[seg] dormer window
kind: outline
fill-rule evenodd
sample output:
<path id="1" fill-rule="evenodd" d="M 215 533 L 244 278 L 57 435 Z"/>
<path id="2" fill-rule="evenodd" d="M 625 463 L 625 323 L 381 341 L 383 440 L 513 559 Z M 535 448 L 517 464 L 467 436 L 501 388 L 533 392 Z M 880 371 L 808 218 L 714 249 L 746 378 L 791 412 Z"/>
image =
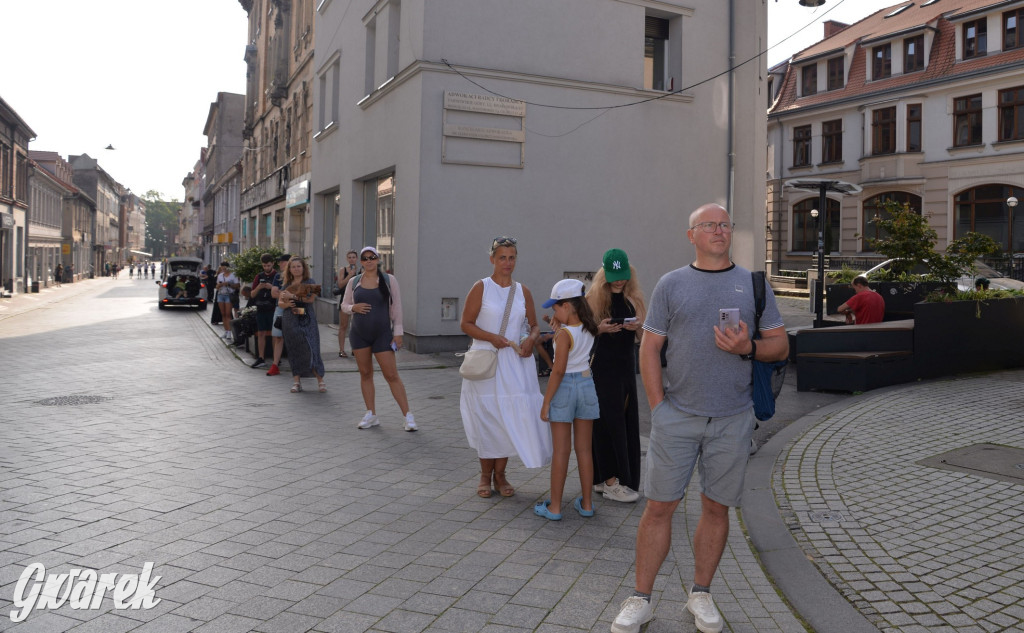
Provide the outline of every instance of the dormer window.
<path id="1" fill-rule="evenodd" d="M 924 35 L 919 35 L 904 40 L 904 56 L 903 73 L 909 73 L 919 71 L 924 69 L 924 53 L 923 49 L 924 39 Z"/>
<path id="2" fill-rule="evenodd" d="M 981 19 L 963 23 L 963 59 L 968 59 L 983 56 L 987 53 L 987 19 L 983 17 Z"/>
<path id="3" fill-rule="evenodd" d="M 845 61 L 844 57 L 840 56 L 828 60 L 827 65 L 828 74 L 827 83 L 827 89 L 830 91 L 840 89 L 844 87 L 845 73 Z"/>
<path id="4" fill-rule="evenodd" d="M 886 78 L 891 76 L 891 44 L 885 44 L 872 48 L 872 58 L 873 62 L 872 71 L 872 80 L 877 80 Z"/>
<path id="5" fill-rule="evenodd" d="M 913 3 L 909 3 L 909 4 L 899 7 L 894 10 L 885 16 L 886 19 L 893 17 L 899 14 L 913 6 Z"/>
<path id="6" fill-rule="evenodd" d="M 802 68 L 802 96 L 807 96 L 816 94 L 817 90 L 817 63 L 812 63 Z"/>

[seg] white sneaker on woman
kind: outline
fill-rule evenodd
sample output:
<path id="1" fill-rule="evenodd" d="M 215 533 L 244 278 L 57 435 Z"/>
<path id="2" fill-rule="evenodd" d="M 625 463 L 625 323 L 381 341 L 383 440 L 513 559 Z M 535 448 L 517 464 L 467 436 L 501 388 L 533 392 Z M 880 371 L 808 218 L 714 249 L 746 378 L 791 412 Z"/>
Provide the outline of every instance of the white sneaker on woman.
<path id="1" fill-rule="evenodd" d="M 377 417 L 373 412 L 368 410 L 363 417 L 358 426 L 359 429 L 367 429 L 378 425 L 379 421 Z"/>
<path id="2" fill-rule="evenodd" d="M 639 493 L 617 482 L 612 486 L 605 485 L 603 493 L 604 498 L 615 501 L 627 503 L 637 501 L 640 497 Z"/>
<path id="3" fill-rule="evenodd" d="M 405 417 L 405 421 L 404 430 L 408 432 L 414 432 L 418 430 L 418 428 L 416 424 L 412 413 L 408 412 Z"/>

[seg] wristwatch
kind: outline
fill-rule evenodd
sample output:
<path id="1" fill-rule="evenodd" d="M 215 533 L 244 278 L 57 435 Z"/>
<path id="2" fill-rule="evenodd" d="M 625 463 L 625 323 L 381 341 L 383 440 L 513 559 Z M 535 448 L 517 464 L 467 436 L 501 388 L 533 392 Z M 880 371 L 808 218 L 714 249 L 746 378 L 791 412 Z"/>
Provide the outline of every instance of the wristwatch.
<path id="1" fill-rule="evenodd" d="M 756 345 L 755 341 L 751 338 L 751 349 L 750 353 L 746 354 L 741 354 L 740 357 L 743 360 L 749 360 L 751 361 L 755 359 L 756 351 Z"/>

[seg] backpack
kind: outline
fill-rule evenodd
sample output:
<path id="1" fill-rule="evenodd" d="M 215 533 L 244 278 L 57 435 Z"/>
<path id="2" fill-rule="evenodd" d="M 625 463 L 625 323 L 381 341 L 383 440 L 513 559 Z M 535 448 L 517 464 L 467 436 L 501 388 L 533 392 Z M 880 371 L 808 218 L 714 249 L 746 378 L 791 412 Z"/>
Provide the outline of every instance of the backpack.
<path id="1" fill-rule="evenodd" d="M 392 305 L 392 299 L 389 285 L 390 283 L 388 274 L 381 272 L 378 268 L 378 276 L 379 282 L 378 289 L 382 295 L 387 300 L 388 306 Z M 358 285 L 364 272 L 360 272 L 353 276 L 351 282 L 353 289 Z"/>
<path id="2" fill-rule="evenodd" d="M 754 410 L 756 419 L 762 421 L 770 419 L 775 414 L 775 402 L 782 388 L 786 372 L 787 360 L 767 362 L 752 360 L 752 377 Z M 755 323 L 752 338 L 755 340 L 760 338 L 759 322 L 766 306 L 765 275 L 763 271 L 751 272 L 755 305 Z"/>

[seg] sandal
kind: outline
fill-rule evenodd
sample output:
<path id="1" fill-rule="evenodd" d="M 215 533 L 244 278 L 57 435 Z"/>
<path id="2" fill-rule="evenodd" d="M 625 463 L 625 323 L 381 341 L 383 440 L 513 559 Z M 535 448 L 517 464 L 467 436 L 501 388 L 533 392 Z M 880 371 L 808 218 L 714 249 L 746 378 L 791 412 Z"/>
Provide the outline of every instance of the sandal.
<path id="1" fill-rule="evenodd" d="M 320 380 L 319 382 L 318 380 L 318 389 L 319 393 L 326 393 L 327 391 L 327 387 L 324 381 Z"/>
<path id="2" fill-rule="evenodd" d="M 534 513 L 538 516 L 548 519 L 550 521 L 557 521 L 561 520 L 562 516 L 560 513 L 552 513 L 549 509 L 550 500 L 546 500 L 542 502 L 538 502 L 534 507 Z"/>
<path id="3" fill-rule="evenodd" d="M 343 350 L 338 353 L 338 357 L 341 358 L 348 358 L 348 356 Z"/>
<path id="4" fill-rule="evenodd" d="M 302 392 L 302 388 L 301 383 L 297 382 L 295 382 L 291 388 L 290 391 L 292 393 L 297 393 Z"/>
<path id="5" fill-rule="evenodd" d="M 491 483 L 491 477 L 488 476 L 487 483 L 479 483 L 477 489 L 477 493 L 478 497 L 482 498 L 487 499 L 491 498 L 492 494 Z M 485 476 L 484 473 L 481 473 L 481 478 Z"/>
<path id="6" fill-rule="evenodd" d="M 515 488 L 506 480 L 504 472 L 499 473 L 495 470 L 494 477 L 494 488 L 499 491 L 500 495 L 503 497 L 512 497 L 515 493 Z M 499 476 L 504 480 L 504 484 L 499 484 L 498 480 Z"/>

